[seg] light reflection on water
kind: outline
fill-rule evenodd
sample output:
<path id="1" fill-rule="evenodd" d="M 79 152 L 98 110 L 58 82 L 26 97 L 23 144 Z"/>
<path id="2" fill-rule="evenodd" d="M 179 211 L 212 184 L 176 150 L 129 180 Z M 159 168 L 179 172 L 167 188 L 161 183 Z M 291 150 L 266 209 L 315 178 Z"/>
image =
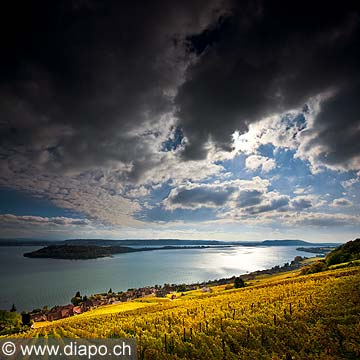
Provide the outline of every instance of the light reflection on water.
<path id="1" fill-rule="evenodd" d="M 90 294 L 104 292 L 111 288 L 115 291 L 150 285 L 169 283 L 191 283 L 242 274 L 253 271 L 266 269 L 276 265 L 281 265 L 292 260 L 296 255 L 309 256 L 309 254 L 297 251 L 295 247 L 240 247 L 193 249 L 163 250 L 121 254 L 108 258 L 85 260 L 34 259 L 24 258 L 21 254 L 37 249 L 33 247 L 0 247 L 0 309 L 10 308 L 12 303 L 16 304 L 18 310 L 28 310 L 45 305 L 67 304 L 78 289 L 83 294 Z"/>

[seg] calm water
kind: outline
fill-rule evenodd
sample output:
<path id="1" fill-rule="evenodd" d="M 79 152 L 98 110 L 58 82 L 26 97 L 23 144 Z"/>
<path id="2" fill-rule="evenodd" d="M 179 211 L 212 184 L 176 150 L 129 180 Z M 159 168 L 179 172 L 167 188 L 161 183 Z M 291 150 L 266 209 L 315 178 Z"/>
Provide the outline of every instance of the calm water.
<path id="1" fill-rule="evenodd" d="M 88 260 L 34 259 L 22 257 L 23 253 L 35 250 L 37 247 L 0 247 L 0 309 L 9 309 L 14 302 L 18 311 L 31 310 L 37 307 L 67 304 L 78 289 L 83 294 L 91 294 L 105 292 L 110 288 L 116 291 L 150 285 L 169 283 L 191 283 L 226 277 L 264 269 L 290 261 L 297 255 L 309 256 L 309 254 L 297 251 L 295 247 L 241 247 L 196 249 L 165 250 L 145 252 L 118 254 L 111 258 Z"/>

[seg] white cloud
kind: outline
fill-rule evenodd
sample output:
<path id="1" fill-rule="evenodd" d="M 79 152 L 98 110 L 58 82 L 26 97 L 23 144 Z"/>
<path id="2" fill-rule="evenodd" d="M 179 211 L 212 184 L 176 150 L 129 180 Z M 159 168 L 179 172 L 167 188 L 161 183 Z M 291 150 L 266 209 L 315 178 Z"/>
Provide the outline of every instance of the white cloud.
<path id="1" fill-rule="evenodd" d="M 297 195 L 299 195 L 303 194 L 306 190 L 305 188 L 298 188 L 294 190 L 293 193 Z"/>
<path id="2" fill-rule="evenodd" d="M 2 237 L 31 237 L 38 236 L 44 238 L 50 239 L 58 237 L 68 237 L 75 232 L 79 235 L 82 234 L 91 235 L 93 231 L 95 231 L 97 225 L 88 219 L 82 219 L 62 217 L 46 217 L 26 215 L 27 216 L 22 216 L 11 214 L 0 214 L 0 226 L 2 230 L 1 233 Z"/>
<path id="3" fill-rule="evenodd" d="M 121 189 L 116 182 L 107 182 L 106 177 L 101 171 L 75 176 L 49 174 L 40 174 L 34 170 L 26 173 L 17 172 L 13 173 L 11 187 L 15 189 L 30 192 L 33 196 L 42 197 L 48 199 L 57 206 L 62 208 L 71 210 L 84 215 L 90 219 L 96 220 L 104 224 L 108 224 L 121 225 L 125 226 L 140 223 L 133 218 L 134 213 L 142 209 L 137 201 L 126 199 L 121 193 Z M 0 176 L 0 185 L 6 185 L 8 180 Z"/>
<path id="4" fill-rule="evenodd" d="M 57 226 L 88 226 L 91 222 L 87 219 L 81 219 L 62 217 L 48 217 L 34 216 L 28 215 L 22 216 L 10 214 L 0 214 L 0 223 L 5 224 L 13 224 L 20 225 L 29 224 L 33 224 Z"/>
<path id="5" fill-rule="evenodd" d="M 291 226 L 291 225 L 304 226 L 327 227 L 347 226 L 354 225 L 359 225 L 360 221 L 358 217 L 352 215 L 340 214 L 315 213 L 314 213 L 303 213 L 295 215 L 293 214 L 287 216 L 286 223 Z"/>
<path id="6" fill-rule="evenodd" d="M 332 203 L 332 206 L 339 207 L 348 207 L 353 205 L 352 202 L 345 198 L 336 198 L 338 199 L 334 199 Z"/>
<path id="7" fill-rule="evenodd" d="M 263 156 L 257 155 L 251 155 L 246 158 L 245 165 L 247 169 L 251 170 L 255 170 L 259 169 L 263 172 L 265 173 L 275 169 L 276 165 L 275 159 L 271 159 Z"/>
<path id="8" fill-rule="evenodd" d="M 133 140 L 123 145 L 127 148 L 118 148 L 119 152 L 129 152 L 129 162 L 110 161 L 92 170 L 74 169 L 70 172 L 50 170 L 42 166 L 40 162 L 29 162 L 26 148 L 21 152 L 11 153 L 6 160 L 0 158 L 0 186 L 8 187 L 18 190 L 27 192 L 34 196 L 46 198 L 57 206 L 82 214 L 101 223 L 124 226 L 141 226 L 142 222 L 134 218 L 135 214 L 143 208 L 150 208 L 151 204 L 141 204 L 150 193 L 152 188 L 158 187 L 167 182 L 174 186 L 188 182 L 199 182 L 214 176 L 226 177 L 225 169 L 217 160 L 224 157 L 225 152 L 221 155 L 213 149 L 207 159 L 185 162 L 181 159 L 180 148 L 173 151 L 162 151 L 163 143 L 171 136 L 175 123 L 173 117 L 165 116 L 159 120 L 148 124 L 141 128 L 134 129 L 126 135 Z"/>
<path id="9" fill-rule="evenodd" d="M 354 156 L 345 160 L 338 159 L 338 155 L 336 149 L 330 149 L 331 144 L 326 143 L 325 139 L 322 143 L 319 139 L 324 129 L 319 125 L 317 119 L 321 113 L 322 104 L 325 103 L 334 96 L 335 90 L 330 90 L 312 98 L 307 101 L 307 111 L 303 112 L 299 110 L 295 110 L 265 118 L 255 123 L 250 124 L 247 132 L 243 134 L 236 132 L 233 134 L 233 138 L 236 151 L 249 155 L 256 154 L 260 145 L 271 144 L 276 148 L 290 149 L 295 152 L 294 157 L 309 163 L 311 172 L 316 173 L 324 169 L 328 169 L 338 171 L 359 170 L 360 166 L 360 160 L 359 156 Z M 249 168 L 256 169 L 256 161 L 252 166 L 249 159 Z M 343 139 L 338 139 L 339 145 L 346 141 Z"/>
<path id="10" fill-rule="evenodd" d="M 301 131 L 303 131 L 305 127 L 304 123 L 298 119 L 299 111 L 289 111 L 285 113 L 272 116 L 263 119 L 255 123 L 251 123 L 247 132 L 242 134 L 235 132 L 233 136 L 235 149 L 240 152 L 247 154 L 255 154 L 260 145 L 269 144 L 279 147 L 291 149 L 296 149 L 298 145 L 297 137 Z"/>
<path id="11" fill-rule="evenodd" d="M 341 182 L 341 185 L 346 189 L 347 189 L 360 182 L 360 178 L 351 178 L 353 179 L 346 180 Z"/>
<path id="12" fill-rule="evenodd" d="M 142 198 L 148 196 L 151 192 L 151 191 L 150 187 L 140 186 L 139 187 L 135 187 L 126 191 L 124 191 L 124 196 L 131 198 Z"/>
<path id="13" fill-rule="evenodd" d="M 206 159 L 197 161 L 191 160 L 184 162 L 179 158 L 178 154 L 170 152 L 160 153 L 156 162 L 145 171 L 139 181 L 139 185 L 144 184 L 148 184 L 153 185 L 165 183 L 169 181 L 174 185 L 184 183 L 185 181 L 198 182 L 213 176 L 219 176 L 224 171 L 224 167 L 222 165 L 214 163 L 213 159 Z"/>

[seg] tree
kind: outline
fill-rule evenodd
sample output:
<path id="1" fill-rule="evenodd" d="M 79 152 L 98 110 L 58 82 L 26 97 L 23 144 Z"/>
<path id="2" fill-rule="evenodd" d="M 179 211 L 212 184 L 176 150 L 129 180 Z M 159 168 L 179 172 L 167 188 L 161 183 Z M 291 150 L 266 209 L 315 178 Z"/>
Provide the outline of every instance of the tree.
<path id="1" fill-rule="evenodd" d="M 22 319 L 22 325 L 26 326 L 30 326 L 31 324 L 31 318 L 29 313 L 24 312 L 23 311 L 21 315 Z"/>
<path id="2" fill-rule="evenodd" d="M 16 310 L 15 304 L 12 304 L 12 308 L 11 306 L 10 312 L 16 312 L 17 308 Z"/>
<path id="3" fill-rule="evenodd" d="M 179 286 L 178 284 L 176 291 L 179 292 L 183 292 L 187 290 L 186 284 L 180 284 Z"/>
<path id="4" fill-rule="evenodd" d="M 75 306 L 79 306 L 82 302 L 83 300 L 79 291 L 77 291 L 75 295 L 71 300 L 71 303 Z"/>
<path id="5" fill-rule="evenodd" d="M 6 335 L 16 333 L 20 331 L 22 325 L 21 320 L 21 315 L 19 314 L 15 311 L 10 311 L 0 310 L 0 336 L 2 335 Z"/>
<path id="6" fill-rule="evenodd" d="M 236 288 L 240 288 L 245 287 L 245 284 L 242 278 L 240 277 L 236 277 L 234 283 L 234 287 Z"/>
<path id="7" fill-rule="evenodd" d="M 324 260 L 319 260 L 312 264 L 303 268 L 302 269 L 300 273 L 302 275 L 306 275 L 320 272 L 325 271 L 327 270 L 327 266 Z"/>

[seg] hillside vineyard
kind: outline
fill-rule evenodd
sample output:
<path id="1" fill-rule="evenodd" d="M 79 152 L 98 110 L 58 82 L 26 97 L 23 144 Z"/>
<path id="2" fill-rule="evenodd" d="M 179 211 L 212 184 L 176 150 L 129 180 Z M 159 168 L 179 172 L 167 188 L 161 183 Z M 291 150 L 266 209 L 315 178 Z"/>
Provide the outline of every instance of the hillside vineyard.
<path id="1" fill-rule="evenodd" d="M 360 309 L 360 268 L 349 268 L 266 283 L 236 290 L 231 290 L 218 294 L 206 294 L 191 299 L 170 301 L 139 309 L 115 314 L 102 314 L 98 312 L 93 316 L 69 318 L 19 335 L 21 337 L 55 337 L 82 338 L 135 337 L 138 342 L 138 359 L 314 359 L 323 359 L 360 358 L 360 344 L 358 336 L 360 329 L 359 315 Z"/>

